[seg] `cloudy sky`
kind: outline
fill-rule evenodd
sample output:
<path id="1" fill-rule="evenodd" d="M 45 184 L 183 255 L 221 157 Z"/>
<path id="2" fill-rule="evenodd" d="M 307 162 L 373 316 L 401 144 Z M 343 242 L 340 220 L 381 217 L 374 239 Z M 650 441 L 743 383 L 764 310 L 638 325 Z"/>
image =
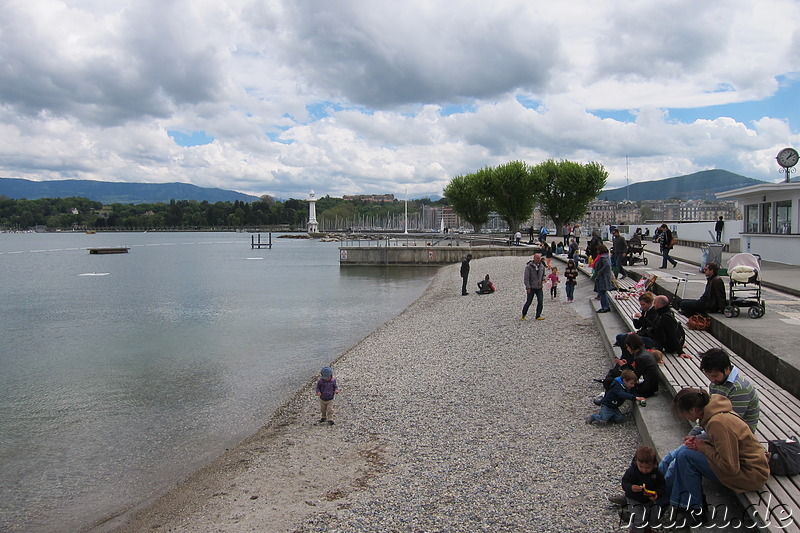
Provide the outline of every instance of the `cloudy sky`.
<path id="1" fill-rule="evenodd" d="M 517 159 L 534 164 L 549 158 L 602 163 L 610 172 L 608 187 L 680 175 L 714 167 L 769 181 L 782 180 L 774 157 L 782 147 L 800 147 L 800 4 L 797 0 L 657 0 L 484 1 L 401 0 L 0 0 L 0 176 L 40 180 L 83 179 L 135 182 L 184 182 L 282 198 L 305 197 L 311 188 L 319 195 L 386 193 L 412 197 L 439 195 L 451 177 Z"/>

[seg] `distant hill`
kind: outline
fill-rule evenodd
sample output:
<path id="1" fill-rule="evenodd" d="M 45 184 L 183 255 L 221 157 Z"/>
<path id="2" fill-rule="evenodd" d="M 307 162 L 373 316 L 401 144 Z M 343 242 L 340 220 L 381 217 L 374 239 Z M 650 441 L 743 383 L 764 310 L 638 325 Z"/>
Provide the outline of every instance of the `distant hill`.
<path id="1" fill-rule="evenodd" d="M 187 200 L 206 201 L 213 203 L 220 201 L 225 202 L 243 201 L 248 203 L 259 199 L 258 197 L 233 191 L 214 188 L 205 188 L 183 183 L 152 184 L 148 183 L 123 183 L 83 180 L 36 181 L 13 178 L 0 178 L 0 194 L 13 199 L 24 199 L 82 197 L 105 204 L 122 203 L 120 204 L 167 203 L 171 200 Z"/>
<path id="2" fill-rule="evenodd" d="M 600 200 L 621 201 L 628 199 L 632 201 L 655 200 L 666 200 L 672 198 L 683 200 L 716 200 L 715 193 L 758 184 L 763 184 L 763 181 L 745 177 L 728 171 L 716 169 L 703 171 L 687 175 L 674 177 L 656 181 L 641 182 L 632 184 L 628 187 L 624 187 L 602 191 L 598 197 Z"/>

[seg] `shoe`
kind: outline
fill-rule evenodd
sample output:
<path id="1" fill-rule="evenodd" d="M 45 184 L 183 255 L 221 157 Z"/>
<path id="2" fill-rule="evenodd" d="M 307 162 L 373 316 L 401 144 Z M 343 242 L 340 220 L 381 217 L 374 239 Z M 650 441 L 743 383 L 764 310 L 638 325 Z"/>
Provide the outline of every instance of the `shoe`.
<path id="1" fill-rule="evenodd" d="M 319 421 L 321 423 L 327 422 L 326 421 L 327 419 L 323 417 L 324 418 L 320 418 Z"/>
<path id="2" fill-rule="evenodd" d="M 470 294 L 468 292 L 464 292 L 463 294 L 462 292 L 462 296 L 465 296 Z"/>
<path id="3" fill-rule="evenodd" d="M 677 263 L 674 263 L 672 266 L 673 269 L 677 267 Z"/>
<path id="4" fill-rule="evenodd" d="M 606 308 L 602 308 L 596 311 L 598 313 L 606 313 L 610 312 L 610 309 Z"/>
<path id="5" fill-rule="evenodd" d="M 545 320 L 545 318 L 541 316 L 537 316 L 536 319 L 537 320 Z"/>
<path id="6" fill-rule="evenodd" d="M 601 396 L 595 397 L 592 401 L 593 403 L 598 406 L 602 405 L 602 403 L 603 395 L 599 395 Z"/>
<path id="7" fill-rule="evenodd" d="M 593 415 L 589 415 L 585 420 L 585 424 L 590 425 L 594 422 Z"/>
<path id="8" fill-rule="evenodd" d="M 591 380 L 597 383 L 601 383 L 601 385 L 604 381 L 604 379 L 596 378 L 594 378 Z"/>
<path id="9" fill-rule="evenodd" d="M 620 506 L 622 507 L 627 506 L 627 497 L 624 495 L 614 495 L 612 496 L 608 496 L 608 501 L 615 505 Z"/>
<path id="10" fill-rule="evenodd" d="M 524 315 L 523 314 L 520 320 L 525 321 L 526 321 L 526 316 Z"/>
<path id="11" fill-rule="evenodd" d="M 328 420 L 328 424 L 330 425 L 334 425 L 334 421 L 332 420 Z"/>

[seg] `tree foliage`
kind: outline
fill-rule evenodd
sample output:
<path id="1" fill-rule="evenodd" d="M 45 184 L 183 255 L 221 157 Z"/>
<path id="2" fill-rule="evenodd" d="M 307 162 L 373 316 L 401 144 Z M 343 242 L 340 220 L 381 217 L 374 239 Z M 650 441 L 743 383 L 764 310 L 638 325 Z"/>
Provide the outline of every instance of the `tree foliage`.
<path id="1" fill-rule="evenodd" d="M 563 160 L 557 162 L 551 159 L 543 162 L 531 169 L 532 181 L 532 189 L 535 200 L 539 205 L 543 216 L 554 220 L 557 232 L 565 223 L 582 219 L 586 212 L 589 203 L 599 195 L 606 183 L 608 173 L 600 163 L 592 162 L 584 165 L 579 163 Z"/>
<path id="2" fill-rule="evenodd" d="M 479 232 L 482 225 L 488 222 L 493 205 L 491 198 L 486 195 L 481 181 L 484 177 L 479 173 L 455 176 L 444 189 L 444 194 L 454 211 L 463 219 L 472 225 L 475 231 Z"/>
<path id="3" fill-rule="evenodd" d="M 533 179 L 530 166 L 520 161 L 513 161 L 493 168 L 486 168 L 479 172 L 481 185 L 483 193 L 492 199 L 495 210 L 508 224 L 511 232 L 516 232 L 522 222 L 526 221 L 531 215 L 535 206 Z"/>

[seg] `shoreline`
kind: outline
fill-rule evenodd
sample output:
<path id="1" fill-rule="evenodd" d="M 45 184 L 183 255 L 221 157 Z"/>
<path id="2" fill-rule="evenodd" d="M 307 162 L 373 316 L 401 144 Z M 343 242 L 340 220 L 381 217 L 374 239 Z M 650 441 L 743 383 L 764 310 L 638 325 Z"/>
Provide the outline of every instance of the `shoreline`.
<path id="1" fill-rule="evenodd" d="M 545 321 L 518 321 L 523 295 L 520 276 L 527 258 L 504 257 L 473 260 L 470 288 L 489 271 L 499 290 L 493 295 L 461 297 L 457 264 L 442 267 L 420 297 L 394 318 L 380 326 L 332 362 L 342 392 L 336 399 L 336 426 L 316 425 L 317 406 L 312 379 L 281 405 L 262 428 L 166 493 L 86 529 L 90 531 L 230 531 L 473 530 L 498 526 L 531 530 L 585 531 L 588 519 L 596 530 L 614 528 L 616 515 L 604 502 L 604 492 L 615 490 L 639 438 L 633 421 L 601 430 L 583 424 L 583 417 L 594 410 L 590 400 L 598 392 L 588 382 L 607 369 L 607 354 L 584 349 L 598 333 L 587 311 L 589 302 L 570 304 L 545 297 Z M 589 284 L 584 278 L 578 287 L 588 294 Z"/>

